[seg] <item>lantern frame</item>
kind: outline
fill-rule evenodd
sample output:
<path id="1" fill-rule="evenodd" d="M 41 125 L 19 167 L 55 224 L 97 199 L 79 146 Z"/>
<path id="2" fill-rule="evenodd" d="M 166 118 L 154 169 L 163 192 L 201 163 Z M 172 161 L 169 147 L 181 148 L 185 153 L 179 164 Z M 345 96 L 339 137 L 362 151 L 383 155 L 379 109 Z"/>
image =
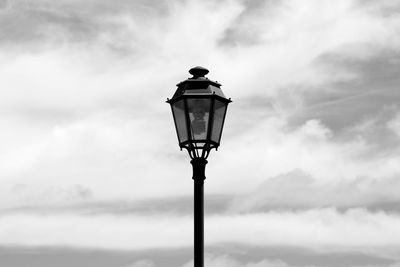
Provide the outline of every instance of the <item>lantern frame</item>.
<path id="1" fill-rule="evenodd" d="M 177 89 L 172 99 L 167 99 L 167 103 L 171 104 L 171 109 L 173 116 L 176 131 L 180 148 L 185 148 L 192 159 L 199 158 L 207 159 L 212 148 L 218 149 L 221 140 L 228 104 L 233 101 L 225 96 L 220 88 L 221 84 L 210 80 L 203 76 L 208 73 L 207 69 L 200 67 L 194 67 L 189 72 L 194 76 L 177 84 Z M 193 118 L 193 112 L 191 112 L 196 106 L 193 101 L 190 105 L 190 100 L 201 100 L 208 105 L 208 115 L 206 124 L 205 138 L 199 139 L 195 137 L 195 132 L 193 128 L 193 124 L 195 119 L 191 121 L 191 114 Z M 216 117 L 217 108 L 218 104 L 219 113 Z M 180 111 L 180 116 L 177 115 Z"/>

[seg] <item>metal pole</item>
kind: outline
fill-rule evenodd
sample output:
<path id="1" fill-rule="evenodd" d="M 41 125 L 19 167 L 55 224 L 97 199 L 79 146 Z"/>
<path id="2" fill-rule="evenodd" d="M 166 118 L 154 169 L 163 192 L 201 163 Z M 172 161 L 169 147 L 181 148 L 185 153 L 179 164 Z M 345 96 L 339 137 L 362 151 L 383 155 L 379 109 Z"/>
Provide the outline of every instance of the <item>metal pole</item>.
<path id="1" fill-rule="evenodd" d="M 203 188 L 205 177 L 205 167 L 207 163 L 207 160 L 200 158 L 191 159 L 191 163 L 193 167 L 194 193 L 194 267 L 204 267 L 204 186 Z"/>

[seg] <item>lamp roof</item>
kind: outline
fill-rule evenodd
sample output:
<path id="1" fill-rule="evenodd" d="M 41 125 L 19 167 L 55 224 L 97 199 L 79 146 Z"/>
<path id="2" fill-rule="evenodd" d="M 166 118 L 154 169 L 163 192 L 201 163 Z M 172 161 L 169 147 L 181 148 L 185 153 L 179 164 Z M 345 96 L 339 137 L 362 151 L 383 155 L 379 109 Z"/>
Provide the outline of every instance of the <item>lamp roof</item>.
<path id="1" fill-rule="evenodd" d="M 226 99 L 226 97 L 220 88 L 221 84 L 215 81 L 210 80 L 204 76 L 210 72 L 207 69 L 199 66 L 189 69 L 189 73 L 193 75 L 193 77 L 187 79 L 177 84 L 177 89 L 172 99 L 178 98 L 183 95 L 216 95 Z"/>

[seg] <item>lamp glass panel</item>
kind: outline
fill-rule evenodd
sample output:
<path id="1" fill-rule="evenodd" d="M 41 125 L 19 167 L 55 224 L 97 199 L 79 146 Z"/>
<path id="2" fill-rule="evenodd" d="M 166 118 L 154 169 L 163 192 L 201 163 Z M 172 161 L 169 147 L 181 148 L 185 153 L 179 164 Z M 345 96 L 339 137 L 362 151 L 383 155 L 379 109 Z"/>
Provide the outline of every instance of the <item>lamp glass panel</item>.
<path id="1" fill-rule="evenodd" d="M 185 113 L 185 108 L 183 99 L 178 101 L 172 104 L 172 111 L 174 116 L 175 124 L 179 141 L 179 143 L 181 143 L 188 140 L 187 123 Z"/>
<path id="2" fill-rule="evenodd" d="M 211 136 L 211 140 L 218 143 L 219 144 L 222 132 L 227 105 L 227 103 L 224 103 L 218 100 L 215 100 L 214 107 L 214 116 L 212 129 Z"/>
<path id="3" fill-rule="evenodd" d="M 191 140 L 195 141 L 202 140 L 206 140 L 207 136 L 209 123 L 211 104 L 211 99 L 205 98 L 197 98 L 195 99 L 187 99 L 187 103 L 189 115 Z"/>

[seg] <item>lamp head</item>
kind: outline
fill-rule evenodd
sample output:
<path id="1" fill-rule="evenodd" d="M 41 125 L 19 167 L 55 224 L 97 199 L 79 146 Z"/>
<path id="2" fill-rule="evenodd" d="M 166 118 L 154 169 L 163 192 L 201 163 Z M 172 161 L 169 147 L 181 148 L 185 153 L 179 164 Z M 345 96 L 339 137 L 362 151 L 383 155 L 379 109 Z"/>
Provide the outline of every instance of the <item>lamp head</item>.
<path id="1" fill-rule="evenodd" d="M 231 100 L 226 98 L 221 89 L 221 84 L 210 80 L 204 76 L 210 71 L 202 67 L 194 67 L 188 71 L 194 76 L 177 84 L 177 89 L 172 98 L 167 101 L 171 106 L 179 143 L 180 147 L 187 149 L 191 158 L 207 158 L 211 149 L 219 147 L 227 107 Z"/>

